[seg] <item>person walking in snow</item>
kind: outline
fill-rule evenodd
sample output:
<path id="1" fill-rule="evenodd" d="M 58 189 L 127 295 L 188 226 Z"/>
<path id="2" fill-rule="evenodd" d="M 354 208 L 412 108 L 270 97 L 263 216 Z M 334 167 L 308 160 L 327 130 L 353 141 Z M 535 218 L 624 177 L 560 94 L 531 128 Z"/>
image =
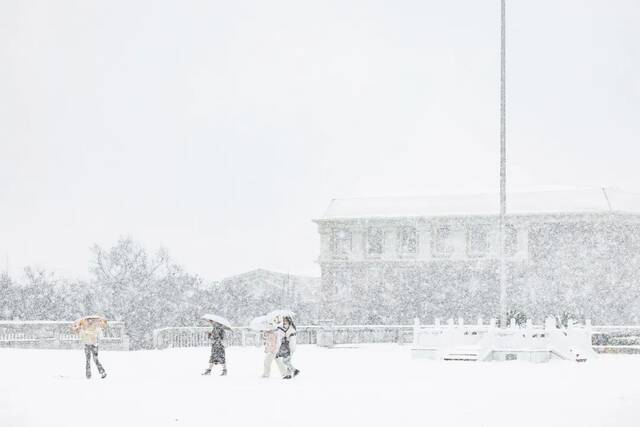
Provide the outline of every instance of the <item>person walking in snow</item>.
<path id="1" fill-rule="evenodd" d="M 216 322 L 212 322 L 212 331 L 208 332 L 208 336 L 212 341 L 212 345 L 208 368 L 204 371 L 203 375 L 210 375 L 214 365 L 221 364 L 222 368 L 221 376 L 227 375 L 226 356 L 224 342 L 225 334 L 224 327 Z"/>
<path id="2" fill-rule="evenodd" d="M 284 315 L 282 323 L 276 330 L 279 345 L 277 354 L 276 355 L 276 360 L 283 379 L 290 379 L 298 375 L 301 372 L 292 365 L 292 356 L 296 348 L 296 328 L 291 317 L 285 316 Z"/>
<path id="3" fill-rule="evenodd" d="M 278 349 L 278 336 L 275 331 L 271 330 L 263 331 L 263 337 L 265 346 L 264 353 L 265 351 L 264 363 L 263 378 L 268 378 L 270 375 L 272 364 L 276 356 Z"/>
<path id="4" fill-rule="evenodd" d="M 74 332 L 78 333 L 81 342 L 84 346 L 85 358 L 86 362 L 85 367 L 86 378 L 90 379 L 92 375 L 91 364 L 91 357 L 92 357 L 102 379 L 106 377 L 106 372 L 98 358 L 98 340 L 106 326 L 106 320 L 96 316 L 94 317 L 85 317 L 76 322 L 73 327 Z"/>

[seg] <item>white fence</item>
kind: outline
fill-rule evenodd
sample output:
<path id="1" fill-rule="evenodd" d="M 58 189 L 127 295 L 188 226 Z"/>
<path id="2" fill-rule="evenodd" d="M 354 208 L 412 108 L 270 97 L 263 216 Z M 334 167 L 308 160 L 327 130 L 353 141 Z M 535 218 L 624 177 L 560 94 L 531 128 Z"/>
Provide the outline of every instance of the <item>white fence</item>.
<path id="1" fill-rule="evenodd" d="M 302 344 L 343 345 L 370 343 L 382 343 L 415 344 L 414 325 L 331 325 L 325 326 L 306 325 L 298 327 L 298 342 Z M 0 347 L 33 348 L 81 348 L 78 336 L 71 331 L 72 321 L 0 321 Z M 591 326 L 593 348 L 598 352 L 623 353 L 640 353 L 640 325 L 632 326 L 603 326 Z M 207 337 L 208 327 L 170 327 L 153 330 L 154 348 L 160 348 L 208 346 L 210 343 Z M 129 339 L 123 322 L 110 321 L 101 341 L 102 349 L 129 350 Z M 244 327 L 236 327 L 226 336 L 227 345 L 238 346 L 258 346 L 262 344 L 261 334 Z M 457 339 L 465 346 L 475 346 L 487 333 L 492 324 L 477 324 L 465 325 L 465 329 L 453 329 L 462 333 Z M 542 342 L 542 326 L 532 326 L 528 328 L 518 328 L 519 333 L 524 331 L 531 348 L 540 347 Z M 450 335 L 442 336 L 442 325 L 436 320 L 432 325 L 419 325 L 423 335 L 433 337 L 424 339 L 452 339 Z M 514 339 L 509 330 L 495 328 L 494 339 L 506 345 L 510 339 Z"/>
<path id="2" fill-rule="evenodd" d="M 72 321 L 0 321 L 0 347 L 51 349 L 62 349 L 81 348 L 81 344 L 78 335 L 71 330 Z M 129 339 L 126 334 L 124 322 L 109 321 L 100 343 L 100 348 L 106 350 L 129 350 Z"/>
<path id="3" fill-rule="evenodd" d="M 499 360 L 507 359 L 514 356 L 513 350 L 526 348 L 528 352 L 526 358 L 536 361 L 550 357 L 549 348 L 554 348 L 557 355 L 567 358 L 576 356 L 567 345 L 569 341 L 575 348 L 578 342 L 584 348 L 591 342 L 595 351 L 617 353 L 640 353 L 640 326 L 592 326 L 586 331 L 584 327 L 558 328 L 550 326 L 545 333 L 545 325 L 535 325 L 531 322 L 517 327 L 513 321 L 511 328 L 503 329 L 495 327 L 495 321 L 484 324 L 481 320 L 475 324 L 466 324 L 459 318 L 457 324 L 452 320 L 443 325 L 437 320 L 431 325 L 420 325 L 416 335 L 416 325 L 330 325 L 326 326 L 306 325 L 298 327 L 298 340 L 299 344 L 338 345 L 354 345 L 366 343 L 387 343 L 412 344 L 412 348 L 419 348 L 423 355 L 429 353 L 429 349 L 456 349 L 445 354 L 440 350 L 439 357 L 461 360 L 484 360 L 490 357 Z M 208 327 L 169 327 L 154 330 L 154 345 L 157 349 L 208 346 L 210 342 L 207 337 Z M 245 327 L 235 327 L 227 334 L 226 343 L 233 346 L 257 346 L 262 345 L 261 333 L 253 331 Z M 485 347 L 485 352 L 472 350 Z M 525 354 L 520 354 L 520 359 L 525 358 Z M 487 347 L 492 349 L 490 355 Z"/>
<path id="4" fill-rule="evenodd" d="M 404 344 L 411 343 L 413 339 L 413 325 L 352 325 L 330 326 L 303 325 L 297 327 L 297 343 L 302 344 L 317 344 L 320 334 L 331 334 L 331 345 L 338 345 L 370 343 L 395 343 Z M 208 327 L 169 327 L 154 330 L 154 347 L 160 349 L 169 348 L 208 346 L 210 342 L 207 337 Z M 225 339 L 227 345 L 244 346 L 257 346 L 262 345 L 262 334 L 251 330 L 246 327 L 234 327 Z"/>

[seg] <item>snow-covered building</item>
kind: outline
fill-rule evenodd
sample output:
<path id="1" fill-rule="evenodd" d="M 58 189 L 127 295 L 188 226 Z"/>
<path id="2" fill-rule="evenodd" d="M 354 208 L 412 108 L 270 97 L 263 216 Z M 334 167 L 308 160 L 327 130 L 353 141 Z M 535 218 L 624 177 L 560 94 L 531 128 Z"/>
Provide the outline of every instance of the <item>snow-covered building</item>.
<path id="1" fill-rule="evenodd" d="M 497 195 L 333 199 L 322 218 L 316 220 L 320 236 L 321 292 L 325 317 L 341 321 L 370 323 L 407 322 L 414 317 L 496 316 L 498 311 L 498 222 L 499 200 Z M 510 307 L 538 320 L 549 314 L 566 314 L 599 322 L 636 323 L 640 314 L 640 196 L 615 190 L 602 189 L 538 192 L 508 194 L 505 244 L 508 270 L 508 303 Z"/>

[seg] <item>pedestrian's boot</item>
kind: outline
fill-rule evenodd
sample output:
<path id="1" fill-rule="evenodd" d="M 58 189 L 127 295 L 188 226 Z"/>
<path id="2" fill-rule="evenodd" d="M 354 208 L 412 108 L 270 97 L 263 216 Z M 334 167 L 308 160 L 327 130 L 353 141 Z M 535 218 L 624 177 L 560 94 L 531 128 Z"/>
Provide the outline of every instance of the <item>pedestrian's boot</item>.
<path id="1" fill-rule="evenodd" d="M 206 369 L 203 373 L 202 375 L 210 375 L 211 373 L 211 369 L 209 368 L 210 369 Z"/>
<path id="2" fill-rule="evenodd" d="M 293 373 L 293 377 L 295 377 L 301 372 L 299 371 L 301 370 L 295 369 Z"/>
<path id="3" fill-rule="evenodd" d="M 107 375 L 106 371 L 103 371 L 101 374 L 101 378 L 104 379 Z"/>
<path id="4" fill-rule="evenodd" d="M 220 375 L 221 376 L 226 376 L 227 374 L 227 369 L 225 368 L 224 367 Z"/>
<path id="5" fill-rule="evenodd" d="M 283 379 L 292 379 L 292 376 L 289 374 L 288 374 L 284 376 Z"/>

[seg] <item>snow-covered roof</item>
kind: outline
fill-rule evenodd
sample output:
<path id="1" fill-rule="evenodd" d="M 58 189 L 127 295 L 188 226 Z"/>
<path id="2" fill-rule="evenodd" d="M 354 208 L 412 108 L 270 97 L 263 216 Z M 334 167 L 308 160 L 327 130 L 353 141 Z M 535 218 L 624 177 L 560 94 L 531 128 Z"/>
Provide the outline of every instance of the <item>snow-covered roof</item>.
<path id="1" fill-rule="evenodd" d="M 333 199 L 324 215 L 321 219 L 381 218 L 457 216 L 480 215 L 499 215 L 499 196 L 495 194 L 474 194 L 472 195 L 459 195 L 363 198 Z M 628 193 L 608 188 L 599 188 L 595 189 L 507 193 L 507 214 L 545 214 L 626 212 L 640 214 L 640 195 Z"/>

